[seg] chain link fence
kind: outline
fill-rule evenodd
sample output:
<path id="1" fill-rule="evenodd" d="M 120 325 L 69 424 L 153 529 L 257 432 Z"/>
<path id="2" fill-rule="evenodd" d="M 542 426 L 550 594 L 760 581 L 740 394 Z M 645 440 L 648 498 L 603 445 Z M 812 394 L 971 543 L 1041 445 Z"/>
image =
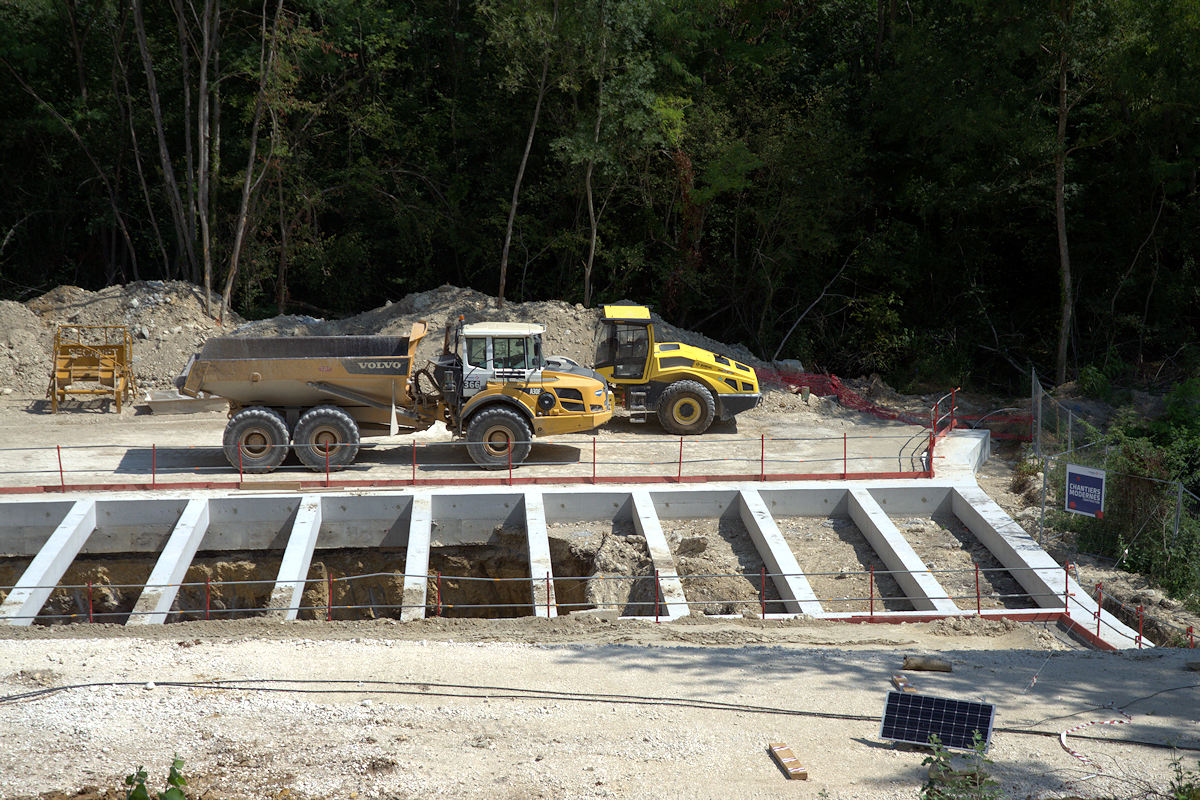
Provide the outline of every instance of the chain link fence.
<path id="1" fill-rule="evenodd" d="M 1156 464 L 1152 451 L 1114 445 L 1101 427 L 1101 421 L 1089 415 L 1086 402 L 1070 407 L 1046 393 L 1034 371 L 1032 375 L 1033 457 L 1041 464 L 1041 497 L 1040 542 L 1071 557 L 1082 554 L 1103 558 L 1119 568 L 1148 576 L 1177 596 L 1195 595 L 1200 588 L 1200 499 L 1179 481 L 1132 473 L 1131 467 L 1141 466 L 1151 472 Z M 1068 464 L 1105 471 L 1103 512 L 1095 517 L 1067 511 L 1066 486 Z"/>

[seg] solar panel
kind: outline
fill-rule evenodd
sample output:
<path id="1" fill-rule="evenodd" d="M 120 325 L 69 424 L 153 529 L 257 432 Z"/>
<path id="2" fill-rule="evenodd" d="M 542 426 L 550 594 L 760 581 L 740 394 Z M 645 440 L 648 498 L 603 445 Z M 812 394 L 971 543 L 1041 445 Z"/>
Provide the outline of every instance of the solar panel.
<path id="1" fill-rule="evenodd" d="M 993 704 L 956 700 L 917 694 L 888 691 L 879 738 L 928 746 L 930 734 L 936 734 L 945 748 L 971 751 L 973 745 L 973 733 L 978 731 L 986 749 L 990 744 L 995 708 Z"/>

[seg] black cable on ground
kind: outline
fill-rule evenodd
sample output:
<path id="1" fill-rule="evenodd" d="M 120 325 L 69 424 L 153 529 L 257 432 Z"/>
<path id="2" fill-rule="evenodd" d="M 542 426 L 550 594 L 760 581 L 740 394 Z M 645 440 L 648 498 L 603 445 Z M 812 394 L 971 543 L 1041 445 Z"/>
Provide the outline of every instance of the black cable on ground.
<path id="1" fill-rule="evenodd" d="M 37 699 L 62 691 L 89 688 L 146 687 L 150 682 L 156 687 L 303 694 L 341 694 L 349 691 L 344 688 L 307 688 L 314 684 L 323 687 L 353 686 L 356 693 L 469 699 L 554 700 L 624 705 L 677 707 L 740 713 L 779 715 L 877 723 L 881 720 L 877 716 L 814 711 L 732 703 L 690 698 L 578 692 L 559 690 L 461 684 L 441 684 L 418 681 L 408 682 L 342 679 L 216 679 L 209 681 L 100 682 L 57 686 L 0 697 L 0 703 Z M 1071 738 L 1189 752 L 1200 752 L 1200 745 L 1182 745 L 1136 739 L 1103 737 L 1073 733 Z M 994 727 L 995 732 L 1019 735 L 1058 738 L 1061 732 L 1011 727 Z M 1122 708 L 1167 692 L 1200 687 L 1199 683 L 1162 690 L 1127 702 Z M 365 686 L 415 688 L 361 688 Z M 434 692 L 431 687 L 447 690 Z"/>

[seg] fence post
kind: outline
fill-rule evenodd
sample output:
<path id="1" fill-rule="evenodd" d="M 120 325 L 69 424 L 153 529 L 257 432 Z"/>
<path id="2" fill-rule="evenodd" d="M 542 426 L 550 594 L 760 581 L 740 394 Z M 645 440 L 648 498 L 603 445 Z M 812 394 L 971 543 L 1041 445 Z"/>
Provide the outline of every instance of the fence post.
<path id="1" fill-rule="evenodd" d="M 1101 620 L 1103 595 L 1102 588 L 1102 583 L 1096 583 L 1097 595 L 1096 629 L 1096 635 L 1099 639 L 1100 635 Z"/>
<path id="2" fill-rule="evenodd" d="M 1047 477 L 1049 465 L 1049 458 L 1043 458 L 1042 463 L 1042 500 L 1037 541 L 1040 547 L 1043 543 L 1043 538 L 1045 527 L 1045 517 L 1047 501 Z"/>
<path id="3" fill-rule="evenodd" d="M 510 439 L 508 446 L 506 455 L 507 459 L 508 479 L 508 485 L 512 487 L 512 457 L 513 441 Z"/>
<path id="4" fill-rule="evenodd" d="M 765 564 L 761 569 L 760 590 L 761 612 L 761 616 L 764 621 L 766 618 L 766 579 Z"/>
<path id="5" fill-rule="evenodd" d="M 682 472 L 682 466 L 683 444 L 684 443 L 683 436 L 680 436 L 679 449 L 679 453 L 677 477 L 677 482 L 681 482 Z"/>
<path id="6" fill-rule="evenodd" d="M 660 573 L 657 568 L 655 571 L 655 621 L 657 625 L 659 622 L 659 608 L 661 596 L 661 590 Z"/>
<path id="7" fill-rule="evenodd" d="M 957 387 L 952 389 L 951 394 L 950 422 L 949 429 L 952 432 L 955 428 L 956 400 L 956 395 Z"/>
<path id="8" fill-rule="evenodd" d="M 977 616 L 981 616 L 981 602 L 980 579 L 980 568 L 978 562 L 974 562 L 976 600 Z"/>
<path id="9" fill-rule="evenodd" d="M 332 622 L 333 590 L 333 578 L 331 571 L 327 573 L 327 622 Z"/>
<path id="10" fill-rule="evenodd" d="M 596 436 L 592 435 L 592 484 L 595 485 L 597 481 L 597 467 L 596 463 L 597 459 L 596 448 Z"/>
<path id="11" fill-rule="evenodd" d="M 765 434 L 761 434 L 760 453 L 760 482 L 765 481 Z"/>
<path id="12" fill-rule="evenodd" d="M 242 454 L 243 447 L 239 441 L 238 448 L 238 460 L 239 480 L 240 482 L 244 481 L 243 459 Z"/>
<path id="13" fill-rule="evenodd" d="M 869 569 L 869 618 L 873 619 L 874 603 L 874 566 L 870 564 Z"/>
<path id="14" fill-rule="evenodd" d="M 88 591 L 88 615 L 89 623 L 94 622 L 93 605 L 93 583 L 89 580 L 87 585 Z"/>
<path id="15" fill-rule="evenodd" d="M 440 617 L 442 614 L 442 577 L 440 571 L 436 573 L 437 578 L 436 581 L 436 605 L 435 616 Z"/>
<path id="16" fill-rule="evenodd" d="M 1035 367 L 1031 367 L 1031 409 L 1032 413 L 1031 426 L 1033 429 L 1031 433 L 1034 445 L 1034 454 L 1039 457 L 1042 455 L 1041 448 L 1041 412 L 1039 392 L 1039 385 Z"/>
<path id="17" fill-rule="evenodd" d="M 65 492 L 65 478 L 63 468 L 61 452 L 61 445 L 56 445 L 58 457 L 58 463 L 60 475 L 60 485 Z"/>
<path id="18" fill-rule="evenodd" d="M 846 480 L 848 475 L 848 457 L 847 434 L 845 431 L 843 434 L 843 480 Z"/>
<path id="19" fill-rule="evenodd" d="M 1144 618 L 1143 613 L 1143 607 L 1140 603 L 1137 607 L 1138 619 L 1138 626 L 1137 643 L 1138 649 L 1142 649 L 1143 629 L 1143 622 Z"/>
<path id="20" fill-rule="evenodd" d="M 1182 504 L 1183 486 L 1182 482 L 1177 482 L 1177 502 L 1175 514 L 1173 539 L 1172 543 L 1173 547 L 1179 535 L 1180 528 Z"/>
<path id="21" fill-rule="evenodd" d="M 416 444 L 415 440 L 411 444 L 412 478 L 412 482 L 415 486 L 416 476 Z"/>
<path id="22" fill-rule="evenodd" d="M 156 488 L 156 444 L 152 444 L 152 488 Z"/>
<path id="23" fill-rule="evenodd" d="M 1071 452 L 1073 449 L 1073 411 L 1068 407 L 1067 410 L 1067 452 Z"/>
<path id="24" fill-rule="evenodd" d="M 1193 630 L 1193 626 L 1189 626 L 1187 630 L 1189 639 L 1189 647 L 1193 649 L 1195 648 L 1194 634 Z"/>
<path id="25" fill-rule="evenodd" d="M 1070 619 L 1069 599 L 1070 561 L 1068 560 L 1064 562 L 1064 614 L 1066 618 Z"/>
<path id="26" fill-rule="evenodd" d="M 211 577 L 206 575 L 205 580 L 205 620 L 210 620 L 211 598 L 210 585 Z"/>
<path id="27" fill-rule="evenodd" d="M 549 618 L 551 613 L 551 595 L 550 576 L 548 572 L 545 577 L 546 587 L 546 598 L 547 618 Z"/>
<path id="28" fill-rule="evenodd" d="M 330 465 L 329 461 L 330 451 L 330 447 L 328 443 L 325 443 L 324 449 L 326 478 L 325 483 L 326 488 L 329 488 L 330 484 Z"/>

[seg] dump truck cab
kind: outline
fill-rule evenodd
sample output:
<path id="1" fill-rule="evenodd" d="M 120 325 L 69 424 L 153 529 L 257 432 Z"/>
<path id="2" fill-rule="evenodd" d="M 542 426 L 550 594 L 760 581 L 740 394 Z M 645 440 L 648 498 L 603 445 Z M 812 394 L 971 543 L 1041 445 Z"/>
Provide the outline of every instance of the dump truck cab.
<path id="1" fill-rule="evenodd" d="M 707 430 L 714 419 L 730 420 L 737 414 L 755 407 L 762 399 L 756 374 L 753 368 L 725 356 L 683 343 L 657 341 L 649 308 L 635 305 L 605 305 L 596 334 L 595 369 L 615 388 L 618 402 L 628 408 L 632 422 L 644 422 L 650 413 L 655 413 L 665 430 L 678 435 L 699 434 Z"/>
<path id="2" fill-rule="evenodd" d="M 448 330 L 443 352 L 434 363 L 434 374 L 445 402 L 445 421 L 452 431 L 465 436 L 473 459 L 482 466 L 496 468 L 523 461 L 530 451 L 532 437 L 587 431 L 608 421 L 613 414 L 614 399 L 602 375 L 573 363 L 548 363 L 542 352 L 543 326 L 529 323 L 491 322 L 464 324 L 460 321 L 456 329 Z"/>

